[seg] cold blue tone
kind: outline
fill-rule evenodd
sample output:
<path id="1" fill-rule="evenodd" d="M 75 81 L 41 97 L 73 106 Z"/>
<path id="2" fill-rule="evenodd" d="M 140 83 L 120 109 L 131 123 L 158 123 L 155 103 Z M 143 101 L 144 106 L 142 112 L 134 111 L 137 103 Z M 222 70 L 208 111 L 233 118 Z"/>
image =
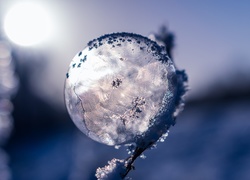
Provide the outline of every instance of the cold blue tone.
<path id="1" fill-rule="evenodd" d="M 160 33 L 159 29 L 162 25 L 166 25 L 168 31 L 174 34 L 174 41 L 172 55 L 174 61 L 179 69 L 185 69 L 189 78 L 189 89 L 184 110 L 177 119 L 175 126 L 171 128 L 168 136 L 163 143 L 158 143 L 157 148 L 146 152 L 147 159 L 138 159 L 135 164 L 135 170 L 128 175 L 134 179 L 157 180 L 167 179 L 172 180 L 201 180 L 246 180 L 250 179 L 250 120 L 250 53 L 249 49 L 250 31 L 250 1 L 244 0 L 200 1 L 196 0 L 184 1 L 114 1 L 83 1 L 37 0 L 45 5 L 50 12 L 54 23 L 54 34 L 47 42 L 33 47 L 23 47 L 15 45 L 6 36 L 3 27 L 4 17 L 10 7 L 20 0 L 0 0 L 0 40 L 9 41 L 13 66 L 16 70 L 10 75 L 15 75 L 19 84 L 12 96 L 0 95 L 0 101 L 5 103 L 8 98 L 11 108 L 9 116 L 13 118 L 13 127 L 11 137 L 4 133 L 0 139 L 6 138 L 5 143 L 0 143 L 0 173 L 6 173 L 6 177 L 11 176 L 13 180 L 93 180 L 96 168 L 105 166 L 108 160 L 115 158 L 123 159 L 128 156 L 125 148 L 116 149 L 93 141 L 80 132 L 74 125 L 67 114 L 63 97 L 64 82 L 69 64 L 73 56 L 84 48 L 88 41 L 104 34 L 116 32 L 131 32 L 148 36 L 153 33 Z M 4 75 L 1 69 L 0 76 L 0 81 L 10 85 L 11 80 Z M 4 114 L 2 110 L 5 106 L 0 106 L 0 117 Z M 5 66 L 3 62 L 0 57 L 0 67 Z M 6 124 L 0 123 L 1 128 Z M 2 58 L 4 51 L 0 51 Z"/>

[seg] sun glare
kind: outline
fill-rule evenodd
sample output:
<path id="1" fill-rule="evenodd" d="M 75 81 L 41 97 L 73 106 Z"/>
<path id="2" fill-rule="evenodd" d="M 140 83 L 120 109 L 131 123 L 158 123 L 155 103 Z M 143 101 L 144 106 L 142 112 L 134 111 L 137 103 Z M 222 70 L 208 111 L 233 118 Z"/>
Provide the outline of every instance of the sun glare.
<path id="1" fill-rule="evenodd" d="M 28 2 L 30 3 L 23 3 L 17 4 L 10 9 L 6 16 L 4 20 L 4 29 L 6 34 L 9 38 L 11 40 L 15 43 L 19 45 L 25 46 L 29 46 L 37 44 L 46 40 L 47 40 L 52 31 L 52 27 L 51 18 L 47 10 L 40 5 L 41 4 L 34 3 Z"/>

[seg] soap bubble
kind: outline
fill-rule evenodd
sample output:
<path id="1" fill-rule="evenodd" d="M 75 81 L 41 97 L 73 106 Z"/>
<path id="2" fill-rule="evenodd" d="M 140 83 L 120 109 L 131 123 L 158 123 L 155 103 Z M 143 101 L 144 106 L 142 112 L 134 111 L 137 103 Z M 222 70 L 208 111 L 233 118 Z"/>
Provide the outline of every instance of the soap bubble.
<path id="1" fill-rule="evenodd" d="M 173 63 L 166 53 L 164 49 L 155 42 L 147 38 L 140 35 L 129 33 L 114 33 L 102 36 L 89 42 L 87 47 L 76 55 L 71 62 L 66 76 L 65 87 L 65 101 L 67 109 L 71 118 L 77 127 L 90 138 L 104 144 L 111 145 L 116 145 L 132 143 L 141 144 L 145 144 L 145 140 L 152 142 L 156 142 L 168 129 L 174 122 L 173 112 L 175 112 L 177 88 L 177 77 L 175 68 Z"/>

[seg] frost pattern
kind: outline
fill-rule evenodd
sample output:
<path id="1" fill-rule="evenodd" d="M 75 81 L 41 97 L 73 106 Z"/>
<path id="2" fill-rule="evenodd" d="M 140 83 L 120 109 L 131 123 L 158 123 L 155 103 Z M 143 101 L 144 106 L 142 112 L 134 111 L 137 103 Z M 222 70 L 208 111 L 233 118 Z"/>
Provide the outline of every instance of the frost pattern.
<path id="1" fill-rule="evenodd" d="M 115 159 L 115 158 L 110 161 L 107 163 L 109 164 L 102 168 L 98 168 L 96 172 L 96 176 L 98 179 L 99 180 L 117 180 L 122 178 L 122 174 L 125 174 L 126 172 L 125 164 L 124 160 Z"/>
<path id="2" fill-rule="evenodd" d="M 174 125 L 176 117 L 183 108 L 183 96 L 186 91 L 187 76 L 184 71 L 178 70 L 166 53 L 165 47 L 159 45 L 155 42 L 147 38 L 140 35 L 129 33 L 116 33 L 112 34 L 108 34 L 89 42 L 87 47 L 76 55 L 70 64 L 69 69 L 66 75 L 65 90 L 65 100 L 68 112 L 76 125 L 81 131 L 94 140 L 109 145 L 113 145 L 118 150 L 123 143 L 127 148 L 129 156 L 126 160 L 112 159 L 104 168 L 98 168 L 96 172 L 96 176 L 99 180 L 126 179 L 128 172 L 134 168 L 133 164 L 137 157 L 146 158 L 143 152 L 147 149 L 155 149 L 157 142 L 164 142 L 168 135 L 170 126 Z"/>
<path id="3" fill-rule="evenodd" d="M 73 58 L 66 76 L 65 97 L 67 108 L 72 119 L 78 128 L 89 137 L 99 142 L 109 145 L 116 145 L 135 142 L 138 144 L 146 135 L 150 138 L 148 133 L 150 129 L 154 129 L 155 125 L 159 124 L 163 127 L 162 132 L 175 122 L 169 118 L 168 121 L 160 122 L 163 115 L 170 112 L 174 111 L 174 97 L 176 93 L 175 82 L 176 77 L 174 65 L 165 52 L 159 45 L 145 37 L 139 35 L 128 33 L 115 33 L 106 35 L 89 42 L 87 47 Z M 152 141 L 155 141 L 163 132 L 158 135 L 153 132 L 153 136 Z"/>
<path id="4" fill-rule="evenodd" d="M 163 134 L 162 135 L 158 140 L 158 142 L 164 142 L 169 133 L 169 130 L 167 130 L 167 132 Z"/>

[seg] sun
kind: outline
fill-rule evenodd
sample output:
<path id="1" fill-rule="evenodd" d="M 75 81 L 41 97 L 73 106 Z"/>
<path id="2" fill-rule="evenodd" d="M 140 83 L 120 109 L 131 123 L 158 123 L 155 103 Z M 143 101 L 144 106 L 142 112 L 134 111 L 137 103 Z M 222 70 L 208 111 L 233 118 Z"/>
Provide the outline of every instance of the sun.
<path id="1" fill-rule="evenodd" d="M 27 3 L 22 2 L 24 3 L 17 4 L 10 9 L 6 15 L 5 19 L 4 20 L 4 29 L 6 34 L 10 40 L 19 45 L 25 46 L 29 46 L 37 44 L 44 41 L 48 39 L 48 38 L 51 34 L 53 27 L 52 29 L 51 17 L 46 9 L 39 4 L 30 2 L 25 2 Z"/>

